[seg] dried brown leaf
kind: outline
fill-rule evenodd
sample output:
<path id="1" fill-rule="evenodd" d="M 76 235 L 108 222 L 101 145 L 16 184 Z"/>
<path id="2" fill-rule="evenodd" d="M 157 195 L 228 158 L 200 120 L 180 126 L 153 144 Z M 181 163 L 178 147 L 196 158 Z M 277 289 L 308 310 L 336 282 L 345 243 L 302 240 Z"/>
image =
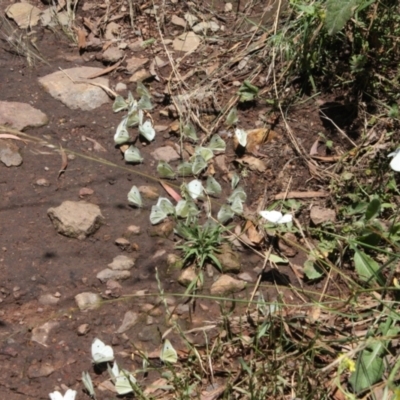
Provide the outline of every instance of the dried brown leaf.
<path id="1" fill-rule="evenodd" d="M 62 174 L 66 171 L 68 164 L 68 160 L 66 152 L 64 150 L 60 144 L 60 148 L 59 151 L 61 155 L 62 162 L 61 164 L 61 168 L 58 174 L 58 180 Z"/>

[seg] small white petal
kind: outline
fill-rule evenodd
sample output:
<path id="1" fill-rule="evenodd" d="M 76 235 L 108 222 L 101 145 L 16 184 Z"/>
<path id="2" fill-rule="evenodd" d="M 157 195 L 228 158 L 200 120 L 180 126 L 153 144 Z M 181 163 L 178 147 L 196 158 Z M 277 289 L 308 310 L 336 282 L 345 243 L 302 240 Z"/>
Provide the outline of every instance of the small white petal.
<path id="1" fill-rule="evenodd" d="M 259 214 L 265 219 L 270 222 L 277 224 L 281 224 L 288 223 L 292 221 L 292 216 L 293 215 L 289 214 L 282 215 L 282 213 L 278 211 L 260 211 Z"/>

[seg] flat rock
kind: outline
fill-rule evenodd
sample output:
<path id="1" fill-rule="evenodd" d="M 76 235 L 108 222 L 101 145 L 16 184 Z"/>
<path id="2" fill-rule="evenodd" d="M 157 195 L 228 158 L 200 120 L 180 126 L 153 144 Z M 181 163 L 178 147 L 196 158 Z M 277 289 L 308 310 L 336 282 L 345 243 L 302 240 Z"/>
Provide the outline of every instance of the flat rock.
<path id="1" fill-rule="evenodd" d="M 38 327 L 33 328 L 32 332 L 31 341 L 37 342 L 38 343 L 46 347 L 47 347 L 47 343 L 49 336 L 51 330 L 59 326 L 59 323 L 54 321 L 49 321 Z"/>
<path id="2" fill-rule="evenodd" d="M 19 152 L 19 148 L 16 144 L 11 141 L 13 140 L 7 140 L 1 139 L 0 142 L 0 161 L 8 167 L 21 165 L 23 161 L 22 157 Z"/>
<path id="3" fill-rule="evenodd" d="M 31 379 L 35 378 L 46 377 L 52 374 L 56 369 L 53 365 L 47 363 L 43 364 L 33 363 L 35 364 L 30 365 L 27 372 L 27 376 Z"/>
<path id="4" fill-rule="evenodd" d="M 0 125 L 7 125 L 12 127 L 18 130 L 23 130 L 27 128 L 34 127 L 40 127 L 47 124 L 49 120 L 46 114 L 39 110 L 26 103 L 18 102 L 0 101 Z"/>
<path id="5" fill-rule="evenodd" d="M 139 69 L 141 70 L 137 71 L 130 77 L 129 82 L 140 82 L 149 78 L 153 75 L 148 71 L 144 69 Z"/>
<path id="6" fill-rule="evenodd" d="M 142 68 L 149 60 L 148 58 L 142 58 L 132 57 L 126 61 L 126 68 L 128 73 L 132 74 Z"/>
<path id="7" fill-rule="evenodd" d="M 186 32 L 188 33 L 184 33 L 176 38 L 173 42 L 173 47 L 176 51 L 180 51 L 190 53 L 196 50 L 199 45 L 200 45 L 201 41 L 200 37 L 193 32 Z"/>
<path id="8" fill-rule="evenodd" d="M 120 270 L 130 270 L 135 264 L 135 260 L 127 256 L 123 255 L 119 255 L 114 258 L 112 263 L 108 264 L 109 268 L 115 271 Z"/>
<path id="9" fill-rule="evenodd" d="M 125 270 L 112 270 L 108 268 L 106 268 L 99 272 L 96 276 L 102 283 L 106 282 L 109 280 L 113 280 L 117 281 L 121 280 L 125 280 L 131 277 L 131 273 L 129 271 Z"/>
<path id="10" fill-rule="evenodd" d="M 123 322 L 122 323 L 120 327 L 118 328 L 117 333 L 121 334 L 127 331 L 136 324 L 136 323 L 138 319 L 138 314 L 132 311 L 127 311 L 124 316 Z"/>
<path id="11" fill-rule="evenodd" d="M 99 307 L 101 303 L 101 298 L 99 294 L 90 292 L 83 292 L 75 296 L 75 300 L 79 309 L 83 311 L 93 310 Z"/>
<path id="12" fill-rule="evenodd" d="M 229 272 L 236 273 L 240 271 L 241 267 L 240 259 L 238 253 L 233 250 L 228 243 L 223 243 L 220 247 L 220 252 L 214 254 L 220 262 L 222 267 L 222 272 Z"/>
<path id="13" fill-rule="evenodd" d="M 182 286 L 187 287 L 196 279 L 197 279 L 197 274 L 196 270 L 194 266 L 188 266 L 190 267 L 184 269 L 181 273 L 178 279 L 178 284 L 179 282 Z M 198 280 L 196 286 L 198 287 L 200 283 L 200 280 Z"/>
<path id="14" fill-rule="evenodd" d="M 68 237 L 77 238 L 82 240 L 97 231 L 104 219 L 98 206 L 87 202 L 64 201 L 59 207 L 53 208 L 49 208 L 47 212 L 57 232 Z"/>
<path id="15" fill-rule="evenodd" d="M 51 294 L 43 294 L 45 295 L 41 295 L 38 300 L 40 304 L 45 305 L 55 305 L 59 303 L 60 299 L 60 298 L 55 296 Z"/>
<path id="16" fill-rule="evenodd" d="M 172 15 L 171 19 L 171 23 L 175 25 L 180 26 L 184 28 L 186 27 L 187 23 L 184 19 L 179 17 L 176 15 Z"/>
<path id="17" fill-rule="evenodd" d="M 179 160 L 181 158 L 180 157 L 176 150 L 171 146 L 165 146 L 157 148 L 151 154 L 156 160 L 160 160 L 168 162 L 173 161 Z"/>
<path id="18" fill-rule="evenodd" d="M 103 52 L 102 56 L 102 60 L 106 62 L 113 63 L 115 63 L 119 61 L 124 56 L 124 52 L 118 48 L 112 46 L 107 49 L 107 50 Z"/>
<path id="19" fill-rule="evenodd" d="M 37 25 L 39 21 L 40 17 L 41 10 L 38 8 L 33 6 L 28 3 L 24 3 L 16 3 L 11 5 L 6 9 L 6 13 L 7 17 L 14 20 L 21 29 L 26 29 Z"/>
<path id="20" fill-rule="evenodd" d="M 317 226 L 329 221 L 331 222 L 335 222 L 336 218 L 336 214 L 334 210 L 333 209 L 329 209 L 317 206 L 313 206 L 311 209 L 310 214 L 310 218 L 313 223 L 313 224 Z"/>
<path id="21" fill-rule="evenodd" d="M 207 21 L 203 21 L 193 26 L 192 29 L 195 33 L 200 33 L 208 31 L 206 30 L 210 30 L 213 32 L 217 32 L 220 28 L 218 24 L 216 22 L 212 21 L 206 22 Z"/>
<path id="22" fill-rule="evenodd" d="M 60 100 L 64 104 L 71 109 L 79 109 L 89 111 L 97 108 L 109 102 L 109 98 L 105 91 L 99 87 L 88 83 L 81 83 L 88 77 L 102 71 L 102 68 L 86 67 L 77 67 L 55 72 L 38 79 L 39 82 L 50 95 L 56 99 Z M 107 78 L 101 77 L 89 80 L 90 82 L 103 85 L 107 87 L 109 83 Z"/>
<path id="23" fill-rule="evenodd" d="M 233 278 L 228 275 L 221 275 L 216 282 L 213 283 L 210 289 L 210 293 L 213 295 L 226 295 L 238 292 L 242 290 L 246 287 L 246 282 L 239 280 Z"/>

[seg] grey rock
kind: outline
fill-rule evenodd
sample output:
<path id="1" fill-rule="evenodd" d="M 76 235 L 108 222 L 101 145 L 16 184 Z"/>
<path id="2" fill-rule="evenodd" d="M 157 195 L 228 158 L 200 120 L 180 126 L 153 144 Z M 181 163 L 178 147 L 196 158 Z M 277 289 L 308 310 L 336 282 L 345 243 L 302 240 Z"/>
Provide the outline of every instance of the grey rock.
<path id="1" fill-rule="evenodd" d="M 36 182 L 35 184 L 38 186 L 41 186 L 46 187 L 50 186 L 50 183 L 47 179 L 43 178 L 39 178 Z"/>
<path id="2" fill-rule="evenodd" d="M 115 87 L 115 91 L 118 92 L 122 92 L 127 90 L 127 86 L 126 84 L 122 82 L 118 82 Z"/>
<path id="3" fill-rule="evenodd" d="M 44 294 L 39 297 L 39 303 L 43 305 L 56 305 L 58 302 L 59 304 L 60 299 L 51 294 Z"/>
<path id="4" fill-rule="evenodd" d="M 37 25 L 39 21 L 40 17 L 41 10 L 40 9 L 29 4 L 24 2 L 19 2 L 21 3 L 16 3 L 11 5 L 6 9 L 6 13 L 7 17 L 14 20 L 21 29 L 26 29 Z"/>
<path id="5" fill-rule="evenodd" d="M 123 321 L 120 327 L 118 328 L 117 333 L 123 333 L 127 331 L 133 326 L 135 325 L 138 319 L 138 314 L 132 311 L 127 311 L 124 316 L 124 317 Z"/>
<path id="6" fill-rule="evenodd" d="M 79 336 L 83 336 L 87 334 L 89 332 L 90 328 L 89 324 L 85 323 L 86 324 L 81 324 L 77 329 L 77 333 Z"/>
<path id="7" fill-rule="evenodd" d="M 114 258 L 112 263 L 108 264 L 108 267 L 113 270 L 130 270 L 135 264 L 135 260 L 131 258 L 124 255 L 119 255 Z"/>
<path id="8" fill-rule="evenodd" d="M 54 329 L 59 326 L 59 323 L 54 321 L 49 321 L 38 327 L 32 329 L 31 341 L 37 342 L 38 343 L 46 347 L 47 347 L 47 342 L 49 337 L 50 331 Z"/>
<path id="9" fill-rule="evenodd" d="M 56 230 L 60 233 L 68 237 L 77 238 L 82 240 L 97 231 L 104 219 L 98 206 L 86 202 L 64 201 L 59 207 L 53 208 L 49 208 L 47 212 Z"/>
<path id="10" fill-rule="evenodd" d="M 96 276 L 102 283 L 106 282 L 111 279 L 115 281 L 128 279 L 131 275 L 132 274 L 128 271 L 124 270 L 112 270 L 108 268 L 106 268 L 99 272 Z"/>
<path id="11" fill-rule="evenodd" d="M 336 218 L 336 214 L 334 210 L 332 209 L 328 209 L 321 207 L 317 206 L 313 206 L 311 209 L 310 214 L 310 218 L 313 223 L 313 224 L 317 226 L 329 221 L 334 222 L 335 222 Z"/>
<path id="12" fill-rule="evenodd" d="M 239 292 L 246 287 L 246 282 L 239 280 L 233 278 L 228 275 L 221 275 L 216 282 L 213 283 L 210 289 L 210 293 L 213 295 L 227 295 L 233 293 Z"/>
<path id="13" fill-rule="evenodd" d="M 88 77 L 103 70 L 99 68 L 89 67 L 77 67 L 61 71 L 58 71 L 46 76 L 39 78 L 39 82 L 52 97 L 59 100 L 68 107 L 72 109 L 79 109 L 89 111 L 97 108 L 109 102 L 109 98 L 103 89 L 91 83 L 103 85 L 108 87 L 108 79 L 101 77 L 89 80 L 90 83 L 81 83 Z"/>
<path id="14" fill-rule="evenodd" d="M 165 147 L 160 147 L 154 150 L 151 154 L 156 160 L 160 160 L 168 162 L 173 161 L 179 160 L 181 158 L 180 157 L 176 150 L 171 146 L 163 146 Z"/>
<path id="15" fill-rule="evenodd" d="M 0 101 L 0 125 L 8 125 L 18 130 L 23 130 L 32 127 L 40 127 L 47 124 L 49 120 L 46 114 L 39 110 L 26 103 L 18 102 Z"/>
<path id="16" fill-rule="evenodd" d="M 90 292 L 84 292 L 75 296 L 75 300 L 79 309 L 82 311 L 93 310 L 99 307 L 101 302 L 101 298 L 99 294 Z"/>
<path id="17" fill-rule="evenodd" d="M 111 63 L 115 63 L 119 61 L 124 56 L 124 52 L 118 48 L 116 47 L 112 47 L 112 46 L 102 53 L 102 57 L 103 61 Z"/>
<path id="18" fill-rule="evenodd" d="M 127 60 L 127 63 L 126 68 L 128 72 L 128 73 L 132 74 L 137 71 L 141 68 L 149 61 L 147 58 L 143 58 L 131 57 L 131 58 Z"/>
<path id="19" fill-rule="evenodd" d="M 8 167 L 21 165 L 23 161 L 22 157 L 19 152 L 19 147 L 14 143 L 10 140 L 6 140 L 2 139 L 0 141 L 0 161 Z"/>
<path id="20" fill-rule="evenodd" d="M 236 273 L 240 271 L 241 267 L 240 259 L 238 253 L 232 250 L 232 249 L 228 243 L 223 243 L 220 247 L 220 252 L 215 254 L 217 258 L 220 262 L 222 267 L 222 272 L 229 272 Z"/>

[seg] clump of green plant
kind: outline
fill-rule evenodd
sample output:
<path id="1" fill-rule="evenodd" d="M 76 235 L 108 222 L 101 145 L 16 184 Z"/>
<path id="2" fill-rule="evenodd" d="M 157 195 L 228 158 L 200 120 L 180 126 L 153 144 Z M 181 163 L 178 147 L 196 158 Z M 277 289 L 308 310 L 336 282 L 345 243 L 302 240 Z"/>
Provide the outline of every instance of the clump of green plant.
<path id="1" fill-rule="evenodd" d="M 216 255 L 219 251 L 219 247 L 223 240 L 222 234 L 224 227 L 212 221 L 207 221 L 204 225 L 200 225 L 197 220 L 189 224 L 179 223 L 175 229 L 176 233 L 186 241 L 182 244 L 177 246 L 176 248 L 182 251 L 184 256 L 183 260 L 185 266 L 189 263 L 194 262 L 201 269 L 207 261 L 213 263 L 222 272 L 222 266 Z"/>

